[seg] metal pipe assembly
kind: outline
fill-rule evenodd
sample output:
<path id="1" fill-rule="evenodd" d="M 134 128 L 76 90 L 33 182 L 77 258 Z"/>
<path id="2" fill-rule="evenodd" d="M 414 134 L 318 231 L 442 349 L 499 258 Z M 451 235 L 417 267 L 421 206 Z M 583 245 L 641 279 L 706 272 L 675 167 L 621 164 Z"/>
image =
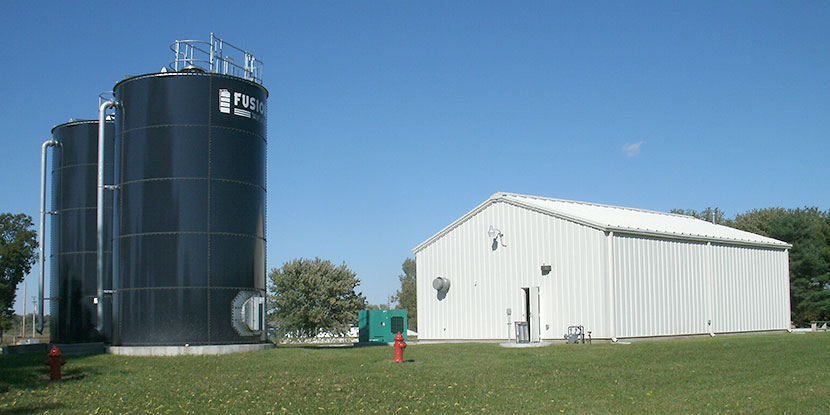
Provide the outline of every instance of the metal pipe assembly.
<path id="1" fill-rule="evenodd" d="M 103 331 L 103 278 L 104 262 L 103 258 L 104 252 L 103 230 L 104 224 L 104 192 L 105 188 L 104 179 L 105 131 L 106 113 L 107 109 L 117 107 L 117 102 L 113 99 L 109 99 L 101 104 L 99 108 L 98 131 L 97 195 L 97 287 L 96 297 L 97 307 L 97 315 L 96 328 L 99 332 Z"/>
<path id="2" fill-rule="evenodd" d="M 37 333 L 42 334 L 44 327 L 44 296 L 45 274 L 45 235 L 44 231 L 45 227 L 45 219 L 47 214 L 54 214 L 54 212 L 46 212 L 46 191 L 47 159 L 46 155 L 48 148 L 58 146 L 59 142 L 51 138 L 42 143 L 41 166 L 41 193 L 40 208 L 39 241 L 39 262 L 40 272 L 38 286 L 38 315 L 39 321 L 37 325 Z"/>

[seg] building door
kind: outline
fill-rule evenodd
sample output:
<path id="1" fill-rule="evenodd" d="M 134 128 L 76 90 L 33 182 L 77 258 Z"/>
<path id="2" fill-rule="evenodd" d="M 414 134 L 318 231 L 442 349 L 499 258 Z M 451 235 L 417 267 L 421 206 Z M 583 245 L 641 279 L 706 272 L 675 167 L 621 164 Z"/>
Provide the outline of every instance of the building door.
<path id="1" fill-rule="evenodd" d="M 528 324 L 530 342 L 540 342 L 540 324 L 539 301 L 539 286 L 534 287 L 522 287 L 522 307 L 524 321 Z"/>
<path id="2" fill-rule="evenodd" d="M 529 294 L 529 303 L 530 317 L 529 321 L 530 337 L 531 342 L 540 342 L 540 324 L 539 301 L 539 286 L 535 287 L 530 287 Z"/>

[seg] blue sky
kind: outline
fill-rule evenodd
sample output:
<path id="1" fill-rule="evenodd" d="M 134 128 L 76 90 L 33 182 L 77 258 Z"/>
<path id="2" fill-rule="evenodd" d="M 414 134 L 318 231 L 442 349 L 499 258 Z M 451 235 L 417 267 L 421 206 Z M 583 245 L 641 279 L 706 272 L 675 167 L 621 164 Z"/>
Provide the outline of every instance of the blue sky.
<path id="1" fill-rule="evenodd" d="M 39 145 L 49 137 L 51 127 L 71 118 L 96 118 L 97 95 L 128 75 L 156 72 L 173 58 L 168 46 L 175 39 L 208 39 L 211 32 L 251 51 L 264 62 L 264 84 L 270 91 L 268 118 L 268 269 L 296 257 L 319 257 L 346 264 L 356 272 L 371 303 L 384 302 L 399 286 L 400 265 L 412 248 L 495 193 L 504 191 L 660 210 L 717 206 L 732 216 L 754 208 L 816 206 L 830 208 L 830 178 L 826 161 L 830 155 L 830 7 L 827 2 L 530 2 L 520 4 L 485 2 L 204 2 L 145 2 L 6 2 L 0 15 L 0 95 L 2 99 L 0 142 L 0 211 L 39 215 Z M 36 290 L 36 272 L 26 279 L 30 297 Z"/>

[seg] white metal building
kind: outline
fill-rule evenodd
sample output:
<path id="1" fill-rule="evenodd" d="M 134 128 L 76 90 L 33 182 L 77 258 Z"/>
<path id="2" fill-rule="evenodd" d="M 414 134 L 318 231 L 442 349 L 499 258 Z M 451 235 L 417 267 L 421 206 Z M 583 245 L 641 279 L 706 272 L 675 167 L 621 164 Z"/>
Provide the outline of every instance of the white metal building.
<path id="1" fill-rule="evenodd" d="M 685 216 L 644 210 L 498 192 L 483 203 L 416 247 L 418 340 L 503 340 L 516 337 L 511 325 L 518 321 L 529 322 L 531 341 L 563 338 L 568 326 L 581 325 L 597 339 L 709 334 L 790 329 L 788 243 Z"/>

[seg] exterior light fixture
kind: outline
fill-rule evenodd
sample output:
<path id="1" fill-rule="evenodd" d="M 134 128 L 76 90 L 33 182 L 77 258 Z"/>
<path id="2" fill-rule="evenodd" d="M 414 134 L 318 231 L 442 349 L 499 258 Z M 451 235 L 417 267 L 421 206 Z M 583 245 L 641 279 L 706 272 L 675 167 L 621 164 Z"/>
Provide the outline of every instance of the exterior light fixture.
<path id="1" fill-rule="evenodd" d="M 548 264 L 544 264 L 542 265 L 541 266 L 541 271 L 542 275 L 547 275 L 551 272 L 552 268 L 552 266 Z"/>
<path id="2" fill-rule="evenodd" d="M 487 235 L 493 240 L 491 248 L 495 251 L 498 247 L 500 242 L 502 246 L 506 247 L 503 241 L 503 233 L 497 228 L 490 224 Z"/>

